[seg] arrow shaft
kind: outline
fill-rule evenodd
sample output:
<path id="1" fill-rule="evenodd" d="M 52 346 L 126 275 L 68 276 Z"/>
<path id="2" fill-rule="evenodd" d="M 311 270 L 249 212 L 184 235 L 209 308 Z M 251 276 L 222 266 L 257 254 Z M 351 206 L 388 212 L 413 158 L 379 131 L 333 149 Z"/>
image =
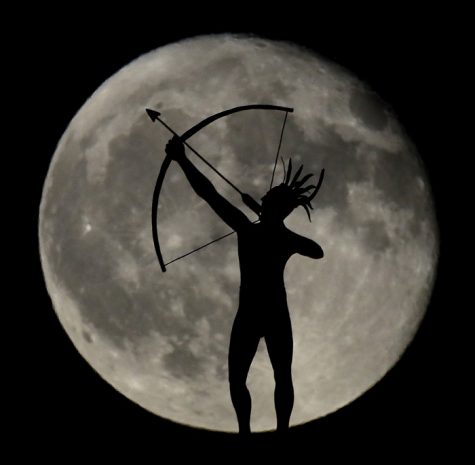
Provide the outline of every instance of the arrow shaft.
<path id="1" fill-rule="evenodd" d="M 202 161 L 212 170 L 227 183 L 236 191 L 241 195 L 243 195 L 243 192 L 228 179 L 222 174 L 197 151 L 190 145 L 185 141 L 182 143 L 190 150 Z M 181 139 L 181 136 L 175 131 L 166 123 L 158 116 L 154 117 L 167 129 L 174 135 Z"/>

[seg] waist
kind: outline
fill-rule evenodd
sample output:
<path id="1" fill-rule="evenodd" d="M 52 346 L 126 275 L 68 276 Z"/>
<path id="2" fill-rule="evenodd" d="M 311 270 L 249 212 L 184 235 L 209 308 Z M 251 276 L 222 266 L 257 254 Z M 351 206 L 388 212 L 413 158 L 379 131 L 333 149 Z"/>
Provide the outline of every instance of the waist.
<path id="1" fill-rule="evenodd" d="M 250 285 L 242 282 L 239 292 L 240 302 L 245 302 L 249 301 L 253 302 L 274 303 L 287 303 L 287 298 L 286 292 L 284 286 L 269 286 L 261 285 L 258 283 L 251 283 Z"/>

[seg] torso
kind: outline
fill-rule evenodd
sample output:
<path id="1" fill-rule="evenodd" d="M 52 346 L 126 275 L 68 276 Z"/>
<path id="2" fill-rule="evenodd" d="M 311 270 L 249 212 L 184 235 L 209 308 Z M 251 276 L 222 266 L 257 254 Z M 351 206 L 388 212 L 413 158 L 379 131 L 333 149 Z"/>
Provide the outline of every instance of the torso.
<path id="1" fill-rule="evenodd" d="M 295 250 L 293 243 L 294 234 L 283 225 L 273 228 L 258 222 L 238 233 L 238 251 L 241 275 L 240 308 L 251 306 L 255 308 L 273 308 L 273 311 L 287 310 L 287 306 L 284 279 L 284 271 L 286 263 Z"/>

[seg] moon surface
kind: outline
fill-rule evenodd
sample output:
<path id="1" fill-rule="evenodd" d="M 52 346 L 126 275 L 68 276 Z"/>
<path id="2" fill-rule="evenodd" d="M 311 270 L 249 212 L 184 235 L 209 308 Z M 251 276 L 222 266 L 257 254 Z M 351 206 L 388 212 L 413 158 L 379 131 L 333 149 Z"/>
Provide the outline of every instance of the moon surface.
<path id="1" fill-rule="evenodd" d="M 288 262 L 285 277 L 294 335 L 293 377 L 295 388 L 295 404 L 291 419 L 292 426 L 314 420 L 347 405 L 379 381 L 398 360 L 416 332 L 430 298 L 438 258 L 438 234 L 430 188 L 421 160 L 394 114 L 366 85 L 344 69 L 296 45 L 244 36 L 219 35 L 197 37 L 159 48 L 128 64 L 100 86 L 70 122 L 55 151 L 44 186 L 40 209 L 39 242 L 45 281 L 55 312 L 76 348 L 103 379 L 140 406 L 160 416 L 190 426 L 223 431 L 238 431 L 228 389 L 227 356 L 230 332 L 237 305 L 240 279 L 235 235 L 172 264 L 162 274 L 153 249 L 150 220 L 152 193 L 170 132 L 147 117 L 145 108 L 158 109 L 166 122 L 180 134 L 206 117 L 234 106 L 263 103 L 294 107 L 295 112 L 289 115 L 280 154 L 305 167 L 304 172 L 326 171 L 325 181 L 314 203 L 311 224 L 302 208 L 295 210 L 286 220 L 287 227 L 320 243 L 326 255 L 321 261 L 294 255 Z M 219 119 L 187 141 L 246 193 L 259 200 L 268 190 L 284 114 L 276 111 L 247 111 Z M 159 203 L 159 234 L 166 262 L 229 231 L 204 201 L 197 197 L 174 163 L 167 173 Z M 276 423 L 273 402 L 274 379 L 263 341 L 249 372 L 248 385 L 253 399 L 252 424 L 253 431 L 274 430 Z M 223 195 L 254 220 L 254 216 L 227 185 L 189 152 L 189 156 Z M 284 175 L 279 164 L 276 174 L 278 184 Z"/>

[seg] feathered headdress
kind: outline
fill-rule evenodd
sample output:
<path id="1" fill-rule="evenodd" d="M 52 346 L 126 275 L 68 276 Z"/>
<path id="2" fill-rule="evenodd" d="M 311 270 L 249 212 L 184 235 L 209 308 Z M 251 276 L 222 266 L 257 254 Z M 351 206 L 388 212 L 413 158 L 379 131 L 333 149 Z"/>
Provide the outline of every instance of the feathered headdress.
<path id="1" fill-rule="evenodd" d="M 303 186 L 313 175 L 312 173 L 306 175 L 299 179 L 300 176 L 303 170 L 303 164 L 299 167 L 292 179 L 291 180 L 292 172 L 292 160 L 289 159 L 287 171 L 284 162 L 281 158 L 284 170 L 284 178 L 283 182 L 279 187 L 284 188 L 287 192 L 294 207 L 302 206 L 305 210 L 310 221 L 311 221 L 310 212 L 313 208 L 311 202 L 317 194 L 322 184 L 324 176 L 324 169 L 322 169 L 319 178 L 317 185 L 311 185 Z"/>

